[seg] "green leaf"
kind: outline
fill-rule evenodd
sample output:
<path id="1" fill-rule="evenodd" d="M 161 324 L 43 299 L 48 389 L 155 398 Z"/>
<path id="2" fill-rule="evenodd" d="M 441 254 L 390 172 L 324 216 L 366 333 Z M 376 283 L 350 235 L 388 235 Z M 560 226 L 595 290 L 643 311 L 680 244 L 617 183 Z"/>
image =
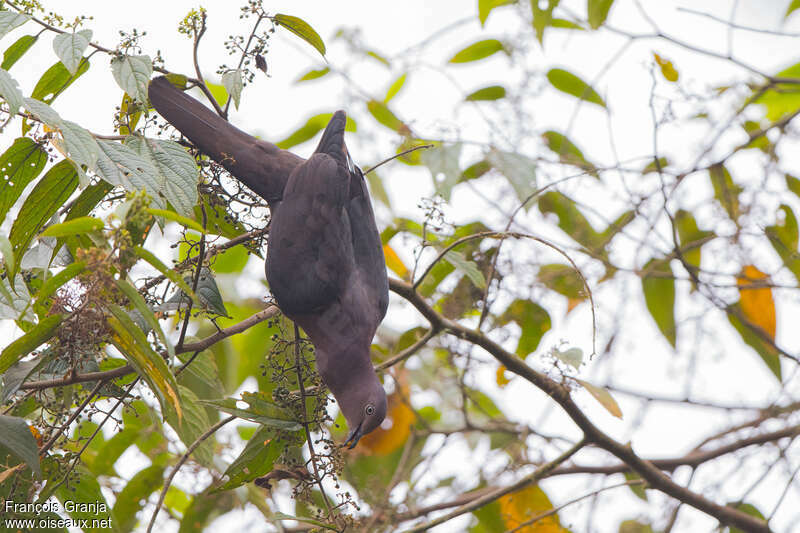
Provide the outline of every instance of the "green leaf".
<path id="1" fill-rule="evenodd" d="M 621 419 L 623 418 L 621 409 L 611 394 L 604 388 L 596 386 L 586 381 L 579 379 L 575 380 L 580 384 L 612 415 Z"/>
<path id="2" fill-rule="evenodd" d="M 541 306 L 527 299 L 515 299 L 497 319 L 498 325 L 504 325 L 514 321 L 520 328 L 520 336 L 515 353 L 523 358 L 536 350 L 544 334 L 551 329 L 552 323 L 548 312 Z"/>
<path id="3" fill-rule="evenodd" d="M 9 107 L 9 112 L 11 115 L 15 115 L 23 104 L 23 95 L 19 88 L 16 80 L 12 78 L 6 70 L 0 68 L 0 95 L 7 103 Z"/>
<path id="4" fill-rule="evenodd" d="M 775 376 L 780 384 L 782 381 L 782 375 L 780 359 L 780 355 L 777 349 L 770 343 L 754 332 L 752 328 L 742 322 L 736 314 L 737 309 L 739 315 L 746 316 L 742 310 L 738 302 L 733 304 L 727 314 L 729 321 L 737 331 L 744 342 L 754 349 L 769 369 Z"/>
<path id="5" fill-rule="evenodd" d="M 153 464 L 135 473 L 116 495 L 116 500 L 112 509 L 112 513 L 115 518 L 117 527 L 123 531 L 134 531 L 137 520 L 137 513 L 141 510 L 151 494 L 163 485 L 164 466 L 159 464 Z"/>
<path id="6" fill-rule="evenodd" d="M 450 250 L 444 254 L 444 259 L 454 266 L 458 270 L 465 274 L 474 285 L 480 289 L 486 289 L 486 281 L 482 273 L 478 268 L 477 264 L 473 261 L 468 260 L 464 255 L 454 250 Z"/>
<path id="7" fill-rule="evenodd" d="M 192 216 L 194 207 L 197 202 L 197 184 L 200 179 L 200 173 L 193 157 L 189 155 L 181 145 L 173 141 L 140 137 L 128 137 L 125 141 L 126 145 L 134 149 L 139 155 L 148 160 L 155 171 L 156 191 L 147 190 L 152 196 L 160 192 L 180 215 L 187 217 Z"/>
<path id="8" fill-rule="evenodd" d="M 339 529 L 334 525 L 329 524 L 319 520 L 305 517 L 301 517 L 295 516 L 280 512 L 273 513 L 274 518 L 281 520 L 294 520 L 300 522 L 307 523 L 330 530 L 335 531 L 339 531 Z"/>
<path id="9" fill-rule="evenodd" d="M 451 63 L 463 63 L 470 62 L 486 58 L 500 51 L 505 50 L 503 43 L 496 39 L 486 39 L 474 43 L 457 52 L 449 61 Z"/>
<path id="10" fill-rule="evenodd" d="M 305 41 L 312 46 L 324 57 L 326 52 L 326 48 L 322 39 L 312 27 L 301 18 L 283 14 L 277 14 L 273 17 L 273 21 L 277 24 L 284 27 Z"/>
<path id="11" fill-rule="evenodd" d="M 64 508 L 65 502 L 70 501 L 76 504 L 71 506 L 67 514 L 74 520 L 85 520 L 89 526 L 81 529 L 87 533 L 104 533 L 119 532 L 118 523 L 104 497 L 101 491 L 99 483 L 95 476 L 85 467 L 79 463 L 71 473 L 69 483 L 60 484 L 54 492 Z"/>
<path id="12" fill-rule="evenodd" d="M 715 165 L 709 168 L 709 176 L 711 180 L 714 191 L 714 197 L 725 210 L 733 221 L 737 223 L 740 212 L 739 201 L 739 194 L 743 191 L 742 187 L 734 183 L 730 174 L 725 166 L 721 165 Z"/>
<path id="13" fill-rule="evenodd" d="M 391 99 L 395 97 L 397 93 L 401 90 L 405 83 L 408 75 L 404 73 L 396 79 L 390 86 L 384 99 L 384 103 L 388 103 Z"/>
<path id="14" fill-rule="evenodd" d="M 238 417 L 247 420 L 261 424 L 268 427 L 290 431 L 296 431 L 303 428 L 293 417 L 291 412 L 276 405 L 260 397 L 257 401 L 253 399 L 254 394 L 248 395 L 246 392 L 243 396 L 243 400 L 248 402 L 251 407 L 244 409 L 237 407 L 237 400 L 230 398 L 218 400 L 197 400 L 202 404 L 211 406 L 221 411 Z"/>
<path id="15" fill-rule="evenodd" d="M 111 303 L 108 307 L 113 316 L 108 318 L 107 321 L 112 330 L 111 340 L 137 372 L 146 382 L 159 399 L 163 412 L 167 413 L 169 409 L 174 409 L 179 420 L 183 417 L 183 413 L 178 386 L 172 373 L 163 358 L 152 349 L 144 333 L 123 309 Z"/>
<path id="16" fill-rule="evenodd" d="M 214 490 L 215 492 L 229 490 L 240 486 L 266 474 L 271 471 L 275 462 L 283 451 L 283 443 L 278 440 L 274 430 L 265 426 L 260 426 L 255 433 L 248 441 L 244 449 L 238 457 L 229 465 L 224 474 L 228 479 L 224 484 Z"/>
<path id="17" fill-rule="evenodd" d="M 112 73 L 116 81 L 123 91 L 139 102 L 145 103 L 148 102 L 148 84 L 153 71 L 151 58 L 147 55 L 138 55 L 136 56 L 124 55 L 113 58 L 111 62 Z"/>
<path id="18" fill-rule="evenodd" d="M 423 164 L 429 169 L 436 190 L 445 200 L 449 201 L 453 187 L 459 182 L 462 174 L 459 163 L 462 147 L 461 143 L 455 143 L 453 144 L 439 144 L 421 154 L 420 159 Z"/>
<path id="19" fill-rule="evenodd" d="M 674 349 L 676 344 L 675 297 L 675 280 L 668 260 L 653 258 L 645 265 L 640 275 L 646 305 L 658 328 Z"/>
<path id="20" fill-rule="evenodd" d="M 2 255 L 5 266 L 5 272 L 17 272 L 16 266 L 16 261 L 13 252 L 13 248 L 11 243 L 8 238 L 4 235 L 0 234 L 0 252 Z"/>
<path id="21" fill-rule="evenodd" d="M 198 222 L 183 216 L 177 214 L 172 211 L 162 209 L 146 208 L 144 211 L 152 215 L 162 217 L 167 220 L 172 221 L 203 234 L 207 233 Z"/>
<path id="22" fill-rule="evenodd" d="M 326 127 L 333 115 L 332 113 L 323 113 L 311 117 L 299 128 L 286 138 L 276 143 L 277 146 L 282 149 L 287 149 L 309 140 Z M 357 128 L 354 120 L 349 116 L 346 118 L 345 131 L 351 132 L 355 132 Z"/>
<path id="23" fill-rule="evenodd" d="M 551 21 L 550 26 L 554 28 L 566 29 L 575 30 L 585 30 L 582 26 L 572 21 L 564 19 L 556 18 L 552 18 Z"/>
<path id="24" fill-rule="evenodd" d="M 210 82 L 206 80 L 206 85 L 209 90 L 217 103 L 220 107 L 224 107 L 229 97 L 227 91 L 223 85 Z"/>
<path id="25" fill-rule="evenodd" d="M 754 103 L 764 105 L 766 109 L 766 116 L 769 121 L 777 121 L 786 116 L 797 111 L 800 106 L 800 91 L 796 83 L 778 83 L 771 86 L 767 91 L 762 92 L 761 88 L 754 89 Z M 775 74 L 774 78 L 795 78 L 800 77 L 800 63 L 797 63 Z"/>
<path id="26" fill-rule="evenodd" d="M 367 101 L 367 108 L 371 115 L 375 118 L 377 122 L 391 130 L 401 133 L 408 130 L 407 126 L 389 109 L 385 103 L 374 100 Z"/>
<path id="27" fill-rule="evenodd" d="M 38 36 L 32 35 L 23 35 L 13 44 L 5 50 L 2 63 L 0 67 L 5 70 L 9 70 L 31 47 L 38 39 Z"/>
<path id="28" fill-rule="evenodd" d="M 515 3 L 515 0 L 478 0 L 478 15 L 481 25 L 483 27 L 492 10 L 498 7 Z"/>
<path id="29" fill-rule="evenodd" d="M 654 533 L 654 531 L 650 525 L 634 520 L 626 520 L 620 523 L 618 533 Z M 630 487 L 635 491 L 636 487 Z"/>
<path id="30" fill-rule="evenodd" d="M 471 165 L 465 169 L 462 173 L 460 181 L 466 181 L 476 179 L 480 177 L 488 172 L 492 169 L 492 165 L 485 159 L 477 162 Z"/>
<path id="31" fill-rule="evenodd" d="M 366 56 L 373 59 L 377 61 L 389 69 L 391 66 L 390 62 L 383 56 L 372 50 L 366 51 Z"/>
<path id="32" fill-rule="evenodd" d="M 79 165 L 84 165 L 89 169 L 95 168 L 100 155 L 100 148 L 92 135 L 85 129 L 76 123 L 66 120 L 62 120 L 61 124 L 57 126 L 61 131 L 64 140 L 65 156 Z"/>
<path id="33" fill-rule="evenodd" d="M 789 17 L 792 13 L 798 9 L 800 9 L 800 0 L 792 0 L 787 9 L 784 15 L 784 19 Z"/>
<path id="34" fill-rule="evenodd" d="M 175 417 L 173 410 L 168 410 L 166 418 L 169 423 L 177 433 L 188 449 L 211 425 L 207 413 L 194 392 L 186 387 L 179 385 L 180 395 L 182 399 L 183 415 L 180 419 Z M 209 437 L 200 444 L 192 453 L 192 457 L 201 464 L 208 467 L 213 467 L 213 437 Z"/>
<path id="35" fill-rule="evenodd" d="M 54 37 L 53 44 L 53 49 L 70 74 L 76 73 L 84 53 L 90 42 L 92 35 L 92 30 L 86 29 L 71 33 L 66 33 L 58 34 Z"/>
<path id="36" fill-rule="evenodd" d="M 35 320 L 29 304 L 31 299 L 25 281 L 21 274 L 18 274 L 13 278 L 14 282 L 13 287 L 10 282 L 11 276 L 5 276 L 0 279 L 0 318 L 4 319 L 23 320 L 31 322 Z"/>
<path id="37" fill-rule="evenodd" d="M 692 213 L 681 209 L 675 213 L 674 218 L 680 242 L 682 254 L 687 263 L 699 269 L 701 264 L 701 249 L 702 245 L 709 241 L 714 235 L 714 231 L 703 231 L 699 229 L 696 221 Z"/>
<path id="38" fill-rule="evenodd" d="M 242 272 L 249 259 L 249 255 L 247 249 L 242 246 L 234 246 L 215 256 L 214 261 L 211 266 L 212 270 L 217 273 L 224 273 L 229 274 Z"/>
<path id="39" fill-rule="evenodd" d="M 553 21 L 552 13 L 558 5 L 560 0 L 548 0 L 547 7 L 541 7 L 541 6 L 539 1 L 531 1 L 532 15 L 533 18 L 532 25 L 535 31 L 537 39 L 541 45 L 543 43 L 544 33 L 546 28 L 552 25 Z"/>
<path id="40" fill-rule="evenodd" d="M 5 11 L 0 11 L 0 38 L 4 36 L 11 31 L 25 23 L 31 18 L 29 15 L 23 13 L 19 13 L 3 10 Z"/>
<path id="41" fill-rule="evenodd" d="M 506 97 L 506 90 L 504 87 L 497 85 L 492 85 L 476 90 L 465 97 L 465 101 L 493 101 Z"/>
<path id="42" fill-rule="evenodd" d="M 175 271 L 170 269 L 151 252 L 137 245 L 133 247 L 133 252 L 139 257 L 147 262 L 180 288 L 182 292 L 190 297 L 196 302 L 198 302 L 197 297 L 188 284 Z"/>
<path id="43" fill-rule="evenodd" d="M 105 180 L 113 185 L 120 186 L 128 192 L 146 191 L 151 197 L 153 204 L 160 208 L 166 208 L 164 198 L 160 193 L 165 192 L 163 180 L 165 179 L 154 167 L 148 158 L 138 153 L 134 148 L 118 142 L 100 140 L 96 142 L 100 148 L 100 154 L 97 163 L 97 171 Z M 141 151 L 147 150 L 147 146 L 140 146 Z M 180 205 L 180 200 L 175 200 Z"/>
<path id="44" fill-rule="evenodd" d="M 27 423 L 24 419 L 12 416 L 0 415 L 0 444 L 28 465 L 31 469 L 38 479 L 42 479 L 42 475 L 39 458 L 37 443 Z"/>
<path id="45" fill-rule="evenodd" d="M 76 72 L 72 75 L 60 61 L 52 65 L 41 77 L 38 81 L 31 95 L 32 98 L 49 104 L 71 84 L 89 69 L 90 63 L 88 59 L 83 58 L 80 63 Z"/>
<path id="46" fill-rule="evenodd" d="M 134 309 L 137 310 L 151 330 L 155 332 L 161 342 L 167 349 L 168 357 L 174 356 L 174 349 L 171 342 L 167 338 L 154 315 L 153 310 L 149 307 L 140 293 L 129 281 L 122 279 L 116 279 L 115 283 L 122 293 L 126 296 L 133 306 Z"/>
<path id="47" fill-rule="evenodd" d="M 12 144 L 0 157 L 0 170 L 7 179 L 0 181 L 0 223 L 4 220 L 9 210 L 17 200 L 23 191 L 32 180 L 38 176 L 43 169 L 48 159 L 47 154 L 38 143 L 27 137 L 19 137 Z"/>
<path id="48" fill-rule="evenodd" d="M 89 169 L 94 169 L 101 155 L 100 147 L 92 135 L 85 129 L 76 123 L 62 119 L 56 111 L 46 103 L 30 98 L 24 98 L 24 106 L 35 116 L 49 126 L 60 131 L 63 138 L 63 144 L 54 140 L 54 143 L 61 153 L 78 165 L 76 171 L 83 164 Z M 82 174 L 84 170 L 78 170 Z"/>
<path id="49" fill-rule="evenodd" d="M 603 241 L 602 235 L 597 232 L 577 207 L 574 202 L 559 192 L 551 191 L 541 195 L 538 204 L 539 209 L 543 214 L 554 213 L 559 217 L 558 225 L 569 237 L 592 251 L 602 247 Z"/>
<path id="50" fill-rule="evenodd" d="M 321 69 L 314 69 L 310 70 L 303 75 L 294 82 L 297 83 L 308 81 L 320 78 L 324 76 L 330 72 L 330 67 L 325 67 Z"/>
<path id="51" fill-rule="evenodd" d="M 587 0 L 588 21 L 592 29 L 598 29 L 606 20 L 610 9 L 614 0 Z"/>
<path id="52" fill-rule="evenodd" d="M 225 88 L 227 92 L 232 98 L 237 111 L 240 103 L 241 94 L 243 87 L 242 72 L 239 68 L 235 70 L 227 71 L 222 76 L 222 84 Z"/>
<path id="53" fill-rule="evenodd" d="M 798 253 L 798 244 L 799 238 L 798 221 L 789 205 L 783 203 L 779 208 L 779 212 L 783 212 L 783 219 L 778 218 L 775 225 L 765 227 L 765 233 L 773 247 L 784 262 L 785 266 L 795 275 L 796 279 L 800 280 L 800 253 Z"/>
<path id="54" fill-rule="evenodd" d="M 93 231 L 101 230 L 104 226 L 103 220 L 93 217 L 86 216 L 76 218 L 68 221 L 50 226 L 41 234 L 41 237 L 62 237 L 87 233 Z"/>
<path id="55" fill-rule="evenodd" d="M 564 135 L 556 131 L 548 130 L 541 135 L 543 139 L 550 150 L 558 155 L 559 159 L 562 163 L 577 166 L 588 171 L 597 178 L 597 174 L 595 166 L 587 160 L 580 149 L 570 140 Z"/>
<path id="56" fill-rule="evenodd" d="M 46 317 L 24 335 L 7 345 L 0 355 L 0 374 L 2 374 L 22 357 L 28 354 L 53 337 L 62 319 L 62 315 L 56 314 Z"/>
<path id="57" fill-rule="evenodd" d="M 566 364 L 567 364 L 578 370 L 583 362 L 583 351 L 579 348 L 575 347 L 564 350 L 563 351 L 555 347 L 551 349 L 550 354 Z"/>
<path id="58" fill-rule="evenodd" d="M 564 69 L 555 68 L 548 71 L 547 77 L 553 87 L 567 94 L 605 108 L 606 104 L 595 90 L 579 77 Z"/>
<path id="59" fill-rule="evenodd" d="M 491 166 L 504 175 L 513 188 L 520 202 L 528 201 L 527 206 L 531 205 L 530 198 L 536 189 L 536 171 L 537 165 L 536 161 L 524 155 L 512 152 L 506 152 L 492 149 L 487 156 L 487 160 Z"/>
<path id="60" fill-rule="evenodd" d="M 10 230 L 9 239 L 12 245 L 18 265 L 34 236 L 45 224 L 66 202 L 78 186 L 78 176 L 73 166 L 67 161 L 62 161 L 51 168 L 36 185 L 24 202 Z"/>
<path id="61" fill-rule="evenodd" d="M 582 279 L 578 273 L 573 267 L 563 264 L 547 264 L 540 267 L 537 278 L 541 283 L 549 289 L 568 298 L 575 300 L 582 300 L 586 298 L 585 289 Z"/>
<path id="62" fill-rule="evenodd" d="M 631 485 L 630 486 L 631 491 L 639 498 L 645 501 L 649 501 L 646 493 L 645 486 L 641 484 Z M 624 476 L 627 481 L 633 481 L 642 479 L 639 475 L 632 472 L 625 472 Z"/>
<path id="63" fill-rule="evenodd" d="M 732 506 L 738 510 L 743 512 L 750 516 L 763 520 L 767 520 L 761 511 L 753 505 L 748 503 L 743 502 L 731 502 L 727 503 L 728 506 Z M 734 527 L 730 527 L 729 533 L 747 533 L 742 530 L 738 528 Z"/>

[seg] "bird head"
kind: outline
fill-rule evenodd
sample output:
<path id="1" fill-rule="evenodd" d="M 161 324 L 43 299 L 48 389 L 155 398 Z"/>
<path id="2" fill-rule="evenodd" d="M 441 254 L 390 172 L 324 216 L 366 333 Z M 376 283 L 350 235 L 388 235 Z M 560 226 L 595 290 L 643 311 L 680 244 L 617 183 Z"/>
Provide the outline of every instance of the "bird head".
<path id="1" fill-rule="evenodd" d="M 350 449 L 354 448 L 361 437 L 369 433 L 379 426 L 385 418 L 387 409 L 387 401 L 385 392 L 377 376 L 371 371 L 371 378 L 359 384 L 359 388 L 351 388 L 337 399 L 347 422 L 349 430 L 348 436 L 343 445 Z"/>

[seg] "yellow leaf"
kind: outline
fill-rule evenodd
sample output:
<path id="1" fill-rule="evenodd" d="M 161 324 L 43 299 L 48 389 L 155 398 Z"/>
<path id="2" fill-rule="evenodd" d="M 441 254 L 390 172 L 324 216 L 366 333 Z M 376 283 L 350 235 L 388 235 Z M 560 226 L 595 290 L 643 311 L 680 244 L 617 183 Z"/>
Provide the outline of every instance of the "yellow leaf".
<path id="1" fill-rule="evenodd" d="M 621 419 L 623 418 L 622 412 L 616 401 L 610 393 L 604 388 L 596 386 L 586 381 L 582 380 L 576 378 L 576 381 L 580 384 L 612 415 Z"/>
<path id="2" fill-rule="evenodd" d="M 500 365 L 497 370 L 496 377 L 496 381 L 499 387 L 504 388 L 510 381 L 510 379 L 506 377 L 505 373 L 506 369 L 505 365 Z"/>
<path id="3" fill-rule="evenodd" d="M 404 445 L 410 434 L 415 418 L 414 413 L 408 405 L 408 385 L 402 386 L 388 397 L 387 415 L 385 419 L 391 422 L 391 426 L 388 430 L 380 427 L 360 439 L 358 448 L 375 455 L 387 455 Z"/>
<path id="4" fill-rule="evenodd" d="M 663 58 L 654 52 L 653 55 L 657 63 L 660 67 L 662 74 L 666 80 L 672 82 L 676 82 L 679 78 L 679 74 L 675 68 L 670 60 Z"/>
<path id="5" fill-rule="evenodd" d="M 553 509 L 553 506 L 545 492 L 537 485 L 533 485 L 502 497 L 498 500 L 501 516 L 507 529 L 513 529 L 534 518 Z M 561 526 L 558 515 L 554 513 L 538 520 L 515 531 L 522 533 L 569 533 L 566 529 Z"/>
<path id="6" fill-rule="evenodd" d="M 743 268 L 741 273 L 737 278 L 740 296 L 740 306 L 745 317 L 748 321 L 764 330 L 774 342 L 776 332 L 776 310 L 771 288 L 756 286 L 763 281 L 768 281 L 768 276 L 760 271 L 754 265 L 748 265 Z"/>
<path id="7" fill-rule="evenodd" d="M 400 277 L 406 279 L 409 274 L 409 271 L 400 258 L 390 245 L 387 244 L 383 246 L 383 250 L 387 266 L 389 269 Z"/>

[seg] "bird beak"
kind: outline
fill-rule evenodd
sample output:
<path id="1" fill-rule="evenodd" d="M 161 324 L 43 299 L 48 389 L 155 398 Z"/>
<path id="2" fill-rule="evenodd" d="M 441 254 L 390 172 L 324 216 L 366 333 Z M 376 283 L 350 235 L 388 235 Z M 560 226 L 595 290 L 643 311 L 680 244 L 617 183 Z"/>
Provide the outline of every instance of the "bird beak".
<path id="1" fill-rule="evenodd" d="M 363 435 L 361 432 L 361 424 L 360 424 L 350 432 L 346 440 L 342 446 L 346 446 L 350 449 L 353 449 Z"/>

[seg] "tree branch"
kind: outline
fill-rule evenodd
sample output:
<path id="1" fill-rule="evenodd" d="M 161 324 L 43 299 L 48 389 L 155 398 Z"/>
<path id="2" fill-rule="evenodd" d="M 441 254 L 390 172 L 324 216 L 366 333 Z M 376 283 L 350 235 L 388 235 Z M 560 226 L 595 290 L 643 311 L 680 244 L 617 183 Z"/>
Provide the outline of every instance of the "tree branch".
<path id="1" fill-rule="evenodd" d="M 581 430 L 589 441 L 611 453 L 628 465 L 649 483 L 651 487 L 688 504 L 716 518 L 722 523 L 757 533 L 766 533 L 770 531 L 768 525 L 763 521 L 731 507 L 717 504 L 698 494 L 674 482 L 653 464 L 640 458 L 631 448 L 613 439 L 596 427 L 573 401 L 568 388 L 528 366 L 522 359 L 506 350 L 480 332 L 465 327 L 458 323 L 440 316 L 408 283 L 390 278 L 390 289 L 406 299 L 433 325 L 443 328 L 453 335 L 481 347 L 492 355 L 508 369 L 531 383 L 551 397 L 568 415 Z"/>

